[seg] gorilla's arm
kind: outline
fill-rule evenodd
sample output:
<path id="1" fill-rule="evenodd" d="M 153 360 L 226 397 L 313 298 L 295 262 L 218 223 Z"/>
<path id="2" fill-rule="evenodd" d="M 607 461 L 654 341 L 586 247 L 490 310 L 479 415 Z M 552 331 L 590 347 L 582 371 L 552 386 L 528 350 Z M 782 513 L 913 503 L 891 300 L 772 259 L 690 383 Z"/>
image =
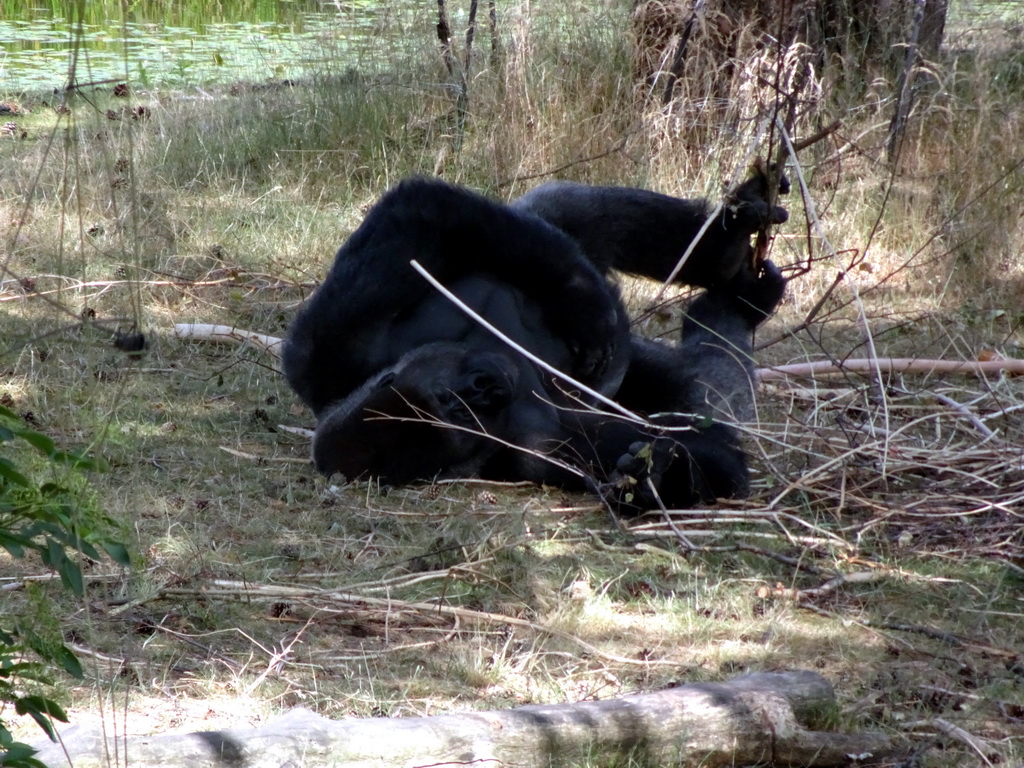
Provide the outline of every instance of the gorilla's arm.
<path id="1" fill-rule="evenodd" d="M 711 213 L 711 204 L 705 199 L 681 199 L 637 188 L 592 186 L 568 182 L 551 182 L 535 188 L 513 203 L 515 208 L 535 214 L 567 233 L 578 242 L 586 255 L 603 271 L 610 269 L 666 280 Z M 763 170 L 757 169 L 749 179 L 727 195 L 725 206 L 706 231 L 676 279 L 680 283 L 707 287 L 721 284 L 731 279 L 750 256 L 750 236 L 769 223 L 776 224 L 787 220 L 788 214 L 783 207 L 770 207 L 765 199 L 766 183 Z M 788 192 L 790 182 L 781 175 L 779 191 Z"/>
<path id="2" fill-rule="evenodd" d="M 435 291 L 408 263 L 414 259 L 445 285 L 472 274 L 485 274 L 520 291 L 539 307 L 550 333 L 563 341 L 572 354 L 572 374 L 587 383 L 600 380 L 625 326 L 624 310 L 600 273 L 584 258 L 575 242 L 560 231 L 532 215 L 496 203 L 477 194 L 436 180 L 410 179 L 384 195 L 340 250 L 324 283 L 294 319 L 284 351 L 284 370 L 292 387 L 316 413 L 360 386 L 369 376 L 394 363 L 406 350 L 387 343 L 395 328 L 400 328 Z M 461 341 L 456 332 L 438 327 L 436 341 Z"/>

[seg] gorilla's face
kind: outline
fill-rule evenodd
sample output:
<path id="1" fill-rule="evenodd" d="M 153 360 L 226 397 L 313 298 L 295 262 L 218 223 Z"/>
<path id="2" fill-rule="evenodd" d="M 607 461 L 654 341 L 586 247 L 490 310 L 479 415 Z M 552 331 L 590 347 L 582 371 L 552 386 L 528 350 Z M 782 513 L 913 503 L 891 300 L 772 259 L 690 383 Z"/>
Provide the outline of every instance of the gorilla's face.
<path id="1" fill-rule="evenodd" d="M 369 474 L 387 483 L 399 485 L 418 480 L 432 480 L 442 472 L 447 476 L 472 476 L 501 445 L 488 435 L 506 433 L 510 405 L 515 399 L 521 373 L 510 358 L 492 351 L 468 349 L 455 344 L 441 343 L 421 346 L 406 354 L 397 364 L 373 377 L 345 399 L 329 407 L 321 416 L 313 443 L 313 459 L 318 470 L 327 476 L 338 472 L 350 479 Z"/>

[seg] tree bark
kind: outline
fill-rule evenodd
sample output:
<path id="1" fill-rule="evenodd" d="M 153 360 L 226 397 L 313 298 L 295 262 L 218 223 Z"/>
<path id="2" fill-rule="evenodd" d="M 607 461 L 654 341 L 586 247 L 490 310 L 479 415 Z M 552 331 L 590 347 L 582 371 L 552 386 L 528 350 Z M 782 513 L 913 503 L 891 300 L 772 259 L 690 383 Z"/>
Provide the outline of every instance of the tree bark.
<path id="1" fill-rule="evenodd" d="M 49 745 L 36 756 L 51 768 L 96 768 L 114 763 L 141 768 L 221 768 L 225 766 L 259 768 L 347 766 L 351 768 L 432 766 L 437 764 L 538 766 L 568 765 L 599 757 L 601 763 L 632 756 L 641 764 L 705 767 L 762 764 L 812 766 L 848 765 L 850 755 L 889 756 L 903 751 L 905 745 L 882 735 L 825 733 L 809 730 L 831 719 L 837 706 L 832 686 L 821 675 L 808 671 L 750 674 L 725 683 L 703 683 L 614 699 L 562 705 L 534 705 L 505 711 L 475 712 L 419 718 L 332 721 L 305 709 L 296 709 L 261 727 L 173 735 L 141 736 L 105 740 L 98 731 L 76 733 L 73 727 L 61 735 L 71 764 L 60 745 Z"/>

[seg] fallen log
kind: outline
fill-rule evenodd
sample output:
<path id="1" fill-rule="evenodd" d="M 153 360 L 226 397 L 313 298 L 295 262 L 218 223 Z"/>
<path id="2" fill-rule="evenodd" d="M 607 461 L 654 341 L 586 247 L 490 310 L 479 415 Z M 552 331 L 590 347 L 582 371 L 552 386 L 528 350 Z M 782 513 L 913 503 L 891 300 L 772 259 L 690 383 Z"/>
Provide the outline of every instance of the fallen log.
<path id="1" fill-rule="evenodd" d="M 885 758 L 905 751 L 904 742 L 877 734 L 844 734 L 812 730 L 833 720 L 837 705 L 832 686 L 823 676 L 810 671 L 750 674 L 722 683 L 695 683 L 651 693 L 561 705 L 531 705 L 505 711 L 470 712 L 429 717 L 333 721 L 305 709 L 296 709 L 258 728 L 106 739 L 99 730 L 63 730 L 63 745 L 47 744 L 36 757 L 50 768 L 97 768 L 116 763 L 136 768 L 221 768 L 226 765 L 253 768 L 304 767 L 389 768 L 446 765 L 489 765 L 543 768 L 633 758 L 637 763 L 707 768 L 761 764 L 784 766 L 837 766 L 850 764 L 852 754 L 861 760 Z"/>

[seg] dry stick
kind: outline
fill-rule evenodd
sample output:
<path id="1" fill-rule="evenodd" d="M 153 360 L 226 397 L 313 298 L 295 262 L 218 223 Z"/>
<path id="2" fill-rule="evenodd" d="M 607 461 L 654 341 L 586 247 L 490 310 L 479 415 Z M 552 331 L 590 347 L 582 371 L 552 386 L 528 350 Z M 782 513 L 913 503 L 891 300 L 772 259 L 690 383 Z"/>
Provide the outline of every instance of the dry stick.
<path id="1" fill-rule="evenodd" d="M 798 153 L 829 136 L 838 130 L 842 125 L 842 119 L 836 119 L 834 122 L 806 138 L 792 143 L 794 153 Z"/>
<path id="2" fill-rule="evenodd" d="M 446 288 L 414 259 L 409 264 L 436 289 L 457 307 L 471 318 L 514 350 L 549 373 L 577 388 L 619 413 L 636 422 L 645 423 L 642 418 L 613 400 L 569 376 L 522 347 L 490 323 Z"/>
<path id="3" fill-rule="evenodd" d="M 855 302 L 859 320 L 861 324 L 870 355 L 869 360 L 874 363 L 871 373 L 878 391 L 884 422 L 884 442 L 881 453 L 881 475 L 884 480 L 887 475 L 888 458 L 890 454 L 889 434 L 890 430 L 890 416 L 885 382 L 880 369 L 877 364 L 878 356 L 873 334 L 867 318 L 867 314 L 854 281 L 849 283 Z"/>
<path id="4" fill-rule="evenodd" d="M 818 215 L 799 161 L 797 157 L 797 149 L 792 141 L 788 131 L 776 116 L 776 124 L 781 137 L 781 145 L 785 148 L 798 183 L 806 214 L 811 220 L 812 228 L 817 231 L 831 258 L 837 258 L 837 251 L 826 236 Z M 810 267 L 810 259 L 814 256 L 809 252 L 808 270 Z"/>
<path id="5" fill-rule="evenodd" d="M 696 0 L 691 13 L 684 28 L 669 67 L 667 80 L 662 96 L 662 104 L 667 105 L 671 100 L 674 87 L 681 73 L 682 62 L 690 39 L 699 16 L 703 12 L 706 0 Z"/>
<path id="6" fill-rule="evenodd" d="M 590 479 L 583 471 L 549 454 L 513 443 L 488 432 L 477 422 L 480 429 L 453 424 L 442 420 L 439 416 L 434 415 L 403 398 L 404 402 L 411 408 L 415 415 L 410 417 L 397 417 L 384 414 L 372 415 L 365 420 L 369 421 L 384 420 L 420 424 L 426 424 L 440 428 L 463 432 L 476 436 L 483 437 L 498 443 L 508 449 L 530 455 L 559 467 L 564 470 L 579 477 L 586 482 Z M 601 494 L 595 490 L 596 496 Z"/>
<path id="7" fill-rule="evenodd" d="M 516 176 L 506 180 L 498 181 L 497 188 L 503 188 L 516 183 L 557 174 L 574 166 L 591 162 L 622 151 L 625 147 L 628 140 L 638 130 L 634 129 L 628 132 L 611 148 L 579 159 L 568 162 L 556 167 L 530 174 Z"/>
<path id="8" fill-rule="evenodd" d="M 827 595 L 835 591 L 844 584 L 863 583 L 875 581 L 887 578 L 892 575 L 884 571 L 875 570 L 858 572 L 847 574 L 839 574 L 817 587 L 798 590 L 788 590 L 784 589 L 779 591 L 781 595 L 790 596 L 798 600 L 804 600 Z"/>
<path id="9" fill-rule="evenodd" d="M 795 72 L 791 87 L 785 95 L 786 114 L 784 119 L 779 117 L 783 107 L 778 96 L 774 101 L 774 122 L 788 132 L 793 130 L 796 123 L 800 95 L 810 80 L 811 68 L 805 55 L 800 57 L 799 69 Z M 786 153 L 791 153 L 794 165 L 797 165 L 795 148 L 781 141 L 777 145 L 774 168 L 771 164 L 766 164 L 764 175 L 767 183 L 766 200 L 769 212 L 773 209 L 777 202 L 779 194 L 779 182 L 782 176 Z M 766 260 L 770 241 L 769 235 L 770 223 L 766 222 L 756 231 L 753 266 L 756 266 Z M 784 59 L 781 48 L 777 46 L 778 56 L 774 72 L 775 81 L 772 87 L 777 95 L 782 93 L 781 79 Z M 809 248 L 808 255 L 808 269 L 809 271 L 814 252 Z M 783 40 L 782 29 L 782 21 L 780 17 L 779 41 Z M 810 13 L 810 4 L 804 8 L 804 17 Z M 774 139 L 770 135 L 769 147 Z"/>
<path id="10" fill-rule="evenodd" d="M 810 327 L 815 318 L 821 311 L 832 294 L 845 277 L 845 271 L 840 271 L 836 276 L 832 284 L 826 290 L 800 323 L 796 326 L 785 331 L 773 340 L 766 342 L 755 347 L 756 351 L 769 347 L 785 339 L 793 336 Z"/>
<path id="11" fill-rule="evenodd" d="M 871 372 L 894 373 L 958 373 L 982 375 L 1006 371 L 1014 375 L 1024 375 L 1024 359 L 1011 359 L 980 361 L 958 361 L 922 358 L 856 358 L 841 362 L 821 361 L 783 365 L 757 369 L 755 374 L 759 382 L 783 381 L 791 377 L 809 377 Z M 284 339 L 231 326 L 196 323 L 180 323 L 174 325 L 176 337 L 219 342 L 250 343 L 275 357 L 279 356 Z M 614 408 L 616 404 L 535 357 L 505 337 L 506 343 L 542 367 Z M 475 313 L 453 295 L 452 300 L 472 317 Z M 502 333 L 482 320 L 483 325 L 502 339 Z M 619 412 L 641 421 L 637 415 L 618 406 Z"/>
<path id="12" fill-rule="evenodd" d="M 963 743 L 976 752 L 988 766 L 994 765 L 987 755 L 998 756 L 998 752 L 989 746 L 987 742 L 942 718 L 933 718 L 928 720 L 915 721 L 903 724 L 904 730 L 923 727 L 934 728 L 944 735 L 948 736 Z"/>
<path id="13" fill-rule="evenodd" d="M 184 280 L 111 280 L 80 282 L 76 281 L 71 285 L 64 287 L 0 298 L 0 302 L 46 297 L 50 295 L 73 291 L 80 291 L 87 288 L 112 288 L 120 286 L 132 286 L 159 287 L 168 286 L 185 288 L 219 286 L 233 283 L 237 278 L 229 277 L 215 280 L 202 280 L 198 281 Z M 68 277 L 54 275 L 37 275 L 30 278 L 18 278 L 19 281 L 25 279 L 37 279 L 41 277 L 53 277 L 70 282 Z M 74 312 L 66 311 L 67 314 L 78 317 Z"/>
<path id="14" fill-rule="evenodd" d="M 177 338 L 189 338 L 212 341 L 222 341 L 240 343 L 249 343 L 279 359 L 284 339 L 278 337 L 257 333 L 232 326 L 222 325 L 180 323 L 174 325 L 174 333 Z"/>
<path id="15" fill-rule="evenodd" d="M 406 601 L 393 598 L 377 598 L 364 595 L 310 588 L 295 588 L 273 585 L 253 585 L 248 583 L 223 580 L 214 580 L 215 589 L 203 589 L 199 591 L 175 588 L 162 590 L 162 594 L 169 596 L 234 597 L 278 599 L 290 598 L 307 604 L 312 608 L 329 613 L 340 613 L 340 609 L 329 607 L 328 602 L 343 602 L 380 608 L 388 611 L 401 610 L 473 620 L 524 627 L 570 641 L 599 657 L 616 663 L 641 666 L 656 665 L 678 666 L 677 661 L 634 659 L 606 652 L 582 639 L 562 630 L 512 616 L 434 603 Z"/>
<path id="16" fill-rule="evenodd" d="M 933 392 L 932 396 L 955 411 L 963 416 L 983 434 L 987 438 L 995 437 L 995 433 L 989 428 L 966 406 L 941 393 Z"/>
<path id="17" fill-rule="evenodd" d="M 1014 359 L 979 361 L 960 361 L 914 358 L 858 358 L 841 362 L 821 361 L 784 365 L 758 369 L 755 374 L 760 382 L 779 381 L 791 377 L 846 374 L 851 373 L 925 373 L 966 373 L 982 375 L 1006 371 L 1011 374 L 1024 375 L 1024 359 Z"/>
<path id="18" fill-rule="evenodd" d="M 439 15 L 436 27 L 437 35 L 441 45 L 442 59 L 449 75 L 454 77 L 454 58 L 452 48 L 452 35 L 444 0 L 438 0 L 438 9 Z"/>
<path id="19" fill-rule="evenodd" d="M 776 123 L 781 137 L 792 159 L 795 171 L 805 202 L 805 209 L 830 256 L 836 259 L 837 255 L 835 248 L 825 233 L 811 198 L 807 191 L 806 182 L 796 157 L 796 151 L 788 132 L 783 124 L 776 117 Z M 881 403 L 886 404 L 885 390 L 880 368 L 877 363 L 878 358 L 865 312 L 855 285 L 850 283 L 858 309 L 859 316 L 863 323 L 871 354 L 871 360 L 875 361 L 874 370 L 881 397 Z M 889 453 L 887 436 L 882 457 L 883 465 L 881 474 L 885 475 L 886 460 Z M 884 413 L 887 433 L 888 432 L 889 416 L 888 408 L 885 408 Z"/>
<path id="20" fill-rule="evenodd" d="M 914 68 L 918 55 L 918 41 L 920 28 L 923 20 L 926 0 L 914 0 L 915 9 L 903 68 L 900 73 L 897 88 L 897 104 L 890 125 L 887 147 L 887 160 L 894 165 L 899 156 L 899 149 L 903 139 L 905 125 L 913 102 L 913 90 Z"/>

